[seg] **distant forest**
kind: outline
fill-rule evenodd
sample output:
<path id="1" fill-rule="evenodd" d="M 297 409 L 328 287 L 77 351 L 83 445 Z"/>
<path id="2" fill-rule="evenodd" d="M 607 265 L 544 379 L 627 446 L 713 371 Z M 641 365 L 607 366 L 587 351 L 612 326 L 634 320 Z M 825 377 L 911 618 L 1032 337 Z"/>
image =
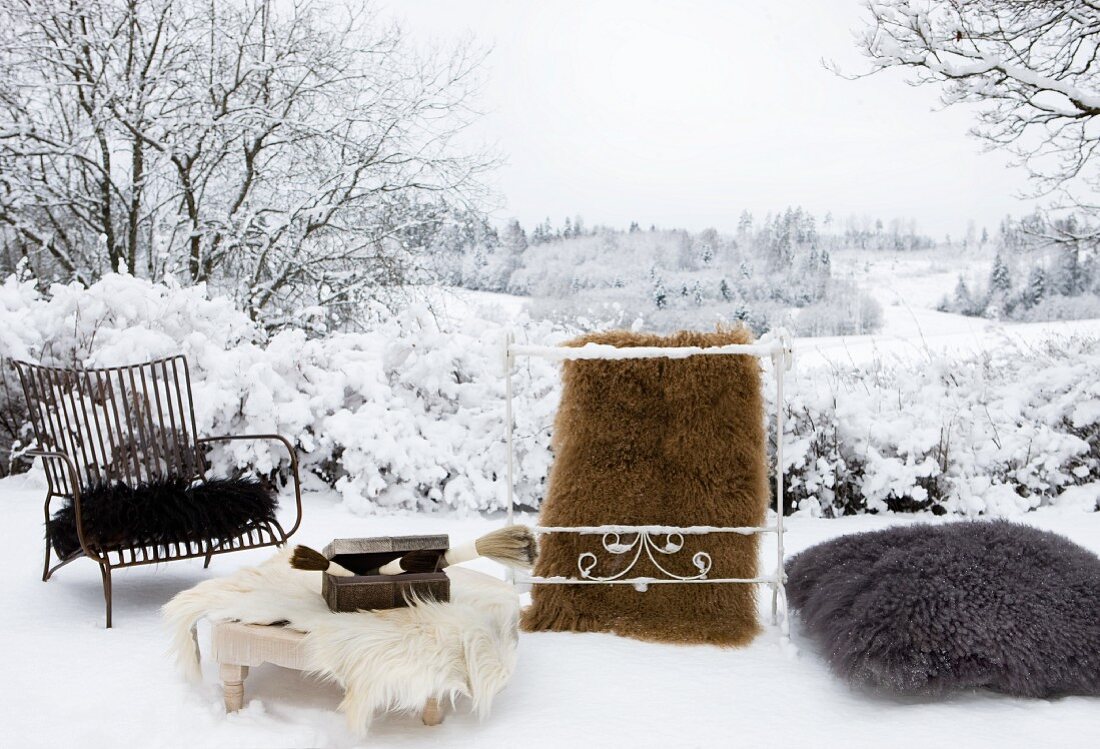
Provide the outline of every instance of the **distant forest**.
<path id="1" fill-rule="evenodd" d="M 1096 250 L 1098 230 L 1075 213 L 1053 218 L 1040 212 L 1018 220 L 1007 219 L 1002 224 L 988 277 L 977 283 L 969 283 L 961 275 L 953 292 L 942 301 L 940 310 L 975 316 L 1022 321 L 1100 318 L 1100 272 Z"/>
<path id="2" fill-rule="evenodd" d="M 632 224 L 625 230 L 600 226 L 588 227 L 579 215 L 556 225 L 548 219 L 528 231 L 513 219 L 499 232 L 486 224 L 440 231 L 428 256 L 434 258 L 436 274 L 447 283 L 467 288 L 530 296 L 533 316 L 603 325 L 630 325 L 639 321 L 651 329 L 664 330 L 701 324 L 742 321 L 759 333 L 783 323 L 802 335 L 824 335 L 872 332 L 881 322 L 881 311 L 875 300 L 832 272 L 831 252 L 849 248 L 889 251 L 907 251 L 934 247 L 934 240 L 917 232 L 913 222 L 850 219 L 841 224 L 828 213 L 822 220 L 795 206 L 758 218 L 746 211 L 740 215 L 735 234 L 723 234 L 712 228 L 697 232 Z"/>

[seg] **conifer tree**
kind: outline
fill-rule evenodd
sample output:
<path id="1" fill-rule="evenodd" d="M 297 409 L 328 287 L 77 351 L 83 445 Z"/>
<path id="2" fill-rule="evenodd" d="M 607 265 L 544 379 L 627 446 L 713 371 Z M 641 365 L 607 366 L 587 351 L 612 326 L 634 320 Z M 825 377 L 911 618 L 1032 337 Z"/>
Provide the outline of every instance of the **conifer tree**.
<path id="1" fill-rule="evenodd" d="M 990 289 L 992 293 L 1006 295 L 1011 289 L 1011 275 L 1009 269 L 1000 252 L 995 256 L 990 278 Z"/>
<path id="2" fill-rule="evenodd" d="M 1030 307 L 1038 305 L 1046 295 L 1046 288 L 1047 284 L 1046 273 L 1042 266 L 1037 265 L 1032 268 L 1029 276 L 1027 288 L 1025 291 L 1025 302 Z"/>

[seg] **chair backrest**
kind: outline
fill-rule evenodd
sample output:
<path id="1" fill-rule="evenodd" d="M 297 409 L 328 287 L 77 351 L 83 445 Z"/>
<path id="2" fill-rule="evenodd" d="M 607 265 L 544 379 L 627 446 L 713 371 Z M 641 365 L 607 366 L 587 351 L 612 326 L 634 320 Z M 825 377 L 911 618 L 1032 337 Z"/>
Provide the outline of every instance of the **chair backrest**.
<path id="1" fill-rule="evenodd" d="M 66 369 L 15 361 L 27 403 L 39 448 L 66 453 L 76 465 L 80 483 L 86 486 L 106 481 L 120 481 L 131 485 L 159 477 L 178 476 L 189 479 L 201 475 L 203 462 L 198 446 L 188 366 L 183 355 L 133 365 L 90 369 Z M 45 461 L 50 486 L 56 493 L 71 494 L 72 490 L 65 468 L 56 461 Z"/>

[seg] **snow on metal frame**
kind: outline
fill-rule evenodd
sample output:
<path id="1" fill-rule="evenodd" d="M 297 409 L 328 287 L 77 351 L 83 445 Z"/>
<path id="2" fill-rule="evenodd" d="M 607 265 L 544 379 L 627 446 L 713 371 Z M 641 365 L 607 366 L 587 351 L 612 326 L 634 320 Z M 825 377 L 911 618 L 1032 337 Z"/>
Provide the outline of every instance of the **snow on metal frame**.
<path id="1" fill-rule="evenodd" d="M 776 491 L 776 523 L 772 526 L 730 527 L 706 526 L 612 525 L 565 527 L 535 526 L 536 533 L 570 533 L 602 536 L 604 551 L 615 555 L 635 553 L 627 567 L 611 577 L 600 577 L 592 573 L 599 561 L 593 552 L 584 552 L 578 556 L 579 578 L 561 577 L 512 577 L 515 584 L 630 584 L 642 592 L 652 584 L 745 584 L 768 583 L 772 589 L 772 621 L 780 625 L 782 636 L 789 638 L 783 565 L 784 554 L 783 473 L 782 439 L 777 437 L 775 461 Z M 790 335 L 786 330 L 780 329 L 755 344 L 739 344 L 717 347 L 619 347 L 590 343 L 580 347 L 539 346 L 516 344 L 512 331 L 506 333 L 502 349 L 505 381 L 505 436 L 507 448 L 507 523 L 514 523 L 513 375 L 516 356 L 530 356 L 553 360 L 618 360 L 648 358 L 678 359 L 704 355 L 749 355 L 773 360 L 776 386 L 776 435 L 783 435 L 783 373 L 791 368 L 793 357 Z M 658 561 L 661 555 L 673 555 L 683 547 L 683 535 L 734 533 L 740 534 L 775 533 L 777 538 L 776 570 L 772 575 L 754 578 L 707 578 L 711 562 L 709 554 L 699 551 L 691 558 L 697 574 L 680 576 L 665 569 Z M 643 555 L 664 574 L 666 578 L 626 577 Z M 779 599 L 783 600 L 783 618 L 779 617 Z M 622 542 L 622 535 L 634 536 L 633 540 Z M 664 544 L 657 542 L 664 535 Z"/>

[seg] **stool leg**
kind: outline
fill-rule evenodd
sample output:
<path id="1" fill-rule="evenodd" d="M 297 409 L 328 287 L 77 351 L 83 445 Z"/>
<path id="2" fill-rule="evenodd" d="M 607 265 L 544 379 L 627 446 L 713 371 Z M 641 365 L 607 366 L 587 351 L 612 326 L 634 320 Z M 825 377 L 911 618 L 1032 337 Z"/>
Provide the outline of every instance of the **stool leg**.
<path id="1" fill-rule="evenodd" d="M 434 698 L 430 698 L 426 700 L 422 713 L 422 721 L 424 725 L 433 726 L 441 724 L 444 718 L 444 711 L 438 699 Z"/>
<path id="2" fill-rule="evenodd" d="M 219 673 L 223 686 L 225 708 L 227 713 L 238 711 L 243 707 L 244 697 L 244 690 L 243 683 L 249 671 L 247 666 L 228 664 L 220 664 Z"/>

